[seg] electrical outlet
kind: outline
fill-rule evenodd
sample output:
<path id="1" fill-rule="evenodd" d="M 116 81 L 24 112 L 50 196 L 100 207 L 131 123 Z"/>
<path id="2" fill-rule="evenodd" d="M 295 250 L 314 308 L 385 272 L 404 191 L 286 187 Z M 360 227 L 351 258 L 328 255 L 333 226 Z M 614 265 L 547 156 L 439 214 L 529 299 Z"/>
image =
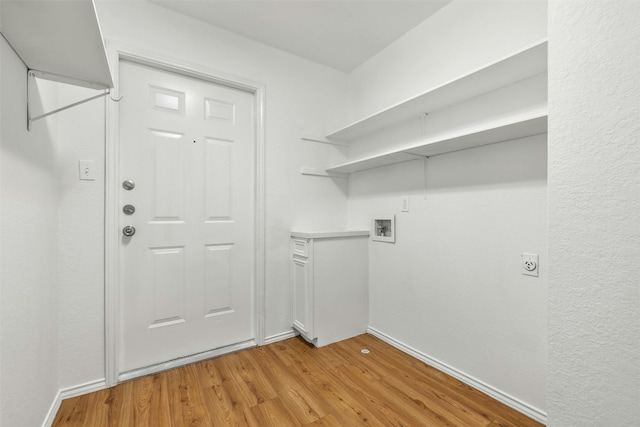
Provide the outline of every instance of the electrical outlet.
<path id="1" fill-rule="evenodd" d="M 401 200 L 401 211 L 404 212 L 409 212 L 409 196 L 403 196 Z"/>
<path id="2" fill-rule="evenodd" d="M 531 276 L 538 277 L 539 273 L 539 258 L 538 254 L 522 253 L 522 274 Z"/>

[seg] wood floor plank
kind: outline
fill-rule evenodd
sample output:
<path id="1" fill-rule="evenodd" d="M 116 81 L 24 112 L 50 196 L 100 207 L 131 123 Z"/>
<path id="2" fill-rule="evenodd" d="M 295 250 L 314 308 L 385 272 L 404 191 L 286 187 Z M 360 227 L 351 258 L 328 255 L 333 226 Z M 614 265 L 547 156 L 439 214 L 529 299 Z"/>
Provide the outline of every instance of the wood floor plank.
<path id="1" fill-rule="evenodd" d="M 344 424 L 340 423 L 332 414 L 330 414 L 309 424 L 309 426 L 316 427 L 344 427 Z"/>
<path id="2" fill-rule="evenodd" d="M 256 357 L 258 352 L 253 348 L 243 352 L 239 352 L 235 354 L 237 362 L 235 366 L 247 386 L 257 397 L 259 402 L 261 399 L 268 400 L 278 397 L 276 389 L 277 384 L 274 379 L 270 374 L 265 373 L 261 367 L 262 361 Z"/>
<path id="3" fill-rule="evenodd" d="M 187 365 L 166 372 L 166 382 L 168 389 L 168 404 L 170 416 L 171 426 L 181 426 L 202 427 L 211 425 L 210 414 L 204 399 L 202 389 L 197 379 L 197 371 L 193 365 Z"/>
<path id="4" fill-rule="evenodd" d="M 129 411 L 132 426 L 139 427 L 153 426 L 164 427 L 170 427 L 168 391 L 167 378 L 167 373 L 160 373 L 147 376 L 118 385 L 118 389 L 130 383 L 131 390 L 130 394 L 131 404 Z M 125 397 L 129 394 L 126 390 L 122 393 Z"/>
<path id="5" fill-rule="evenodd" d="M 422 377 L 423 373 L 415 369 L 412 364 L 406 363 L 406 355 L 389 347 L 384 349 L 374 341 L 361 339 L 345 344 L 354 354 L 358 347 L 353 344 L 359 344 L 371 351 L 367 354 L 360 354 L 356 357 L 352 357 L 349 369 L 357 368 L 362 371 L 378 370 L 377 377 L 381 379 L 379 383 L 372 383 L 371 387 L 384 389 L 392 391 L 391 395 L 396 396 L 399 403 L 412 406 L 414 411 L 418 410 L 422 411 L 426 421 L 433 425 L 466 425 L 467 419 L 461 419 L 458 411 L 452 411 L 450 407 L 439 403 L 443 396 L 436 393 L 426 393 L 426 395 L 435 397 L 426 404 L 416 394 L 411 392 L 411 388 L 394 387 L 386 378 L 395 379 L 404 376 L 404 384 L 410 379 Z M 404 366 L 396 370 L 396 365 Z M 357 376 L 357 370 L 351 374 Z M 402 369 L 410 371 L 406 374 Z M 484 424 L 471 424 L 475 426 Z M 483 420 L 485 424 L 488 420 Z"/>
<path id="6" fill-rule="evenodd" d="M 292 413 L 300 423 L 301 426 L 315 421 L 325 416 L 330 408 L 330 406 L 322 397 L 319 393 L 315 393 L 303 383 L 292 376 L 290 372 L 286 369 L 285 365 L 281 364 L 268 348 L 264 347 L 258 349 L 261 363 L 263 367 L 262 371 L 267 376 L 278 391 L 278 395 L 284 403 L 288 405 Z"/>
<path id="7" fill-rule="evenodd" d="M 86 416 L 92 410 L 88 406 L 90 396 L 86 395 L 67 399 L 62 401 L 53 424 L 53 427 L 78 427 L 83 425 Z"/>
<path id="8" fill-rule="evenodd" d="M 452 423 L 456 425 L 468 425 L 481 426 L 486 425 L 489 421 L 486 417 L 474 411 L 470 410 L 463 405 L 458 405 L 456 400 L 451 398 L 446 394 L 432 388 L 427 390 L 421 389 L 413 386 L 406 381 L 406 377 L 401 379 L 393 376 L 388 376 L 381 381 L 391 392 L 411 401 L 417 408 L 427 410 L 440 416 L 444 416 Z"/>
<path id="9" fill-rule="evenodd" d="M 282 344 L 275 353 L 290 367 L 297 379 L 313 389 L 321 390 L 325 399 L 338 409 L 335 414 L 339 415 L 345 426 L 355 425 L 376 426 L 381 426 L 385 424 L 375 416 L 373 411 L 359 401 L 360 397 L 334 380 L 313 356 L 298 346 Z"/>
<path id="10" fill-rule="evenodd" d="M 210 409 L 209 412 L 213 426 L 228 427 L 241 427 L 250 426 L 249 422 L 246 418 L 246 407 L 232 397 L 227 387 L 223 385 L 224 381 L 215 363 L 216 359 L 211 359 L 194 365 L 198 373 L 198 381 L 202 389 L 205 401 Z"/>
<path id="11" fill-rule="evenodd" d="M 376 379 L 372 380 L 367 378 L 365 374 L 354 373 L 352 367 L 341 366 L 336 368 L 336 378 L 352 390 L 370 406 L 375 409 L 378 416 L 388 426 L 402 427 L 407 426 L 429 425 L 435 427 L 453 427 L 456 423 L 449 422 L 449 418 L 425 405 L 419 408 L 415 404 L 404 399 L 401 393 L 393 393 L 387 386 Z"/>
<path id="12" fill-rule="evenodd" d="M 223 380 L 223 384 L 227 387 L 234 400 L 246 407 L 252 407 L 272 398 L 276 396 L 272 390 L 262 388 L 249 377 L 245 367 L 237 354 L 231 354 L 219 359 L 218 360 L 218 369 Z"/>
<path id="13" fill-rule="evenodd" d="M 108 398 L 111 390 L 100 390 L 100 391 L 93 393 L 89 396 L 88 406 L 92 408 L 92 412 L 88 413 L 84 420 L 83 427 L 90 427 L 98 425 L 108 425 L 108 415 L 109 409 Z"/>
<path id="14" fill-rule="evenodd" d="M 322 426 L 427 427 L 451 426 L 470 427 L 541 427 L 538 423 L 465 384 L 370 335 L 366 334 L 317 349 L 299 337 L 215 358 L 122 383 L 114 387 L 63 401 L 52 425 L 58 427 L 256 427 Z M 369 354 L 361 354 L 361 348 L 369 348 Z"/>
<path id="15" fill-rule="evenodd" d="M 257 426 L 272 427 L 296 427 L 300 425 L 295 419 L 285 404 L 278 397 L 253 406 L 250 410 L 253 420 L 252 424 Z"/>
<path id="16" fill-rule="evenodd" d="M 501 421 L 509 425 L 526 427 L 531 426 L 539 426 L 540 424 L 507 407 L 481 392 L 442 372 L 414 358 L 407 358 L 405 354 L 387 344 L 368 335 L 356 337 L 361 344 L 370 346 L 375 355 L 388 370 L 393 373 L 392 378 L 403 377 L 403 381 L 427 396 L 431 396 L 432 402 L 445 402 L 451 407 L 449 411 L 460 414 L 464 418 L 472 418 L 488 423 L 492 420 Z M 484 421 L 478 419 L 478 414 Z M 470 424 L 474 425 L 485 425 L 483 424 Z"/>
<path id="17" fill-rule="evenodd" d="M 105 403 L 108 407 L 108 416 L 107 425 L 110 427 L 135 427 L 133 420 L 133 381 L 129 381 L 120 384 L 114 387 L 109 388 L 109 395 Z"/>

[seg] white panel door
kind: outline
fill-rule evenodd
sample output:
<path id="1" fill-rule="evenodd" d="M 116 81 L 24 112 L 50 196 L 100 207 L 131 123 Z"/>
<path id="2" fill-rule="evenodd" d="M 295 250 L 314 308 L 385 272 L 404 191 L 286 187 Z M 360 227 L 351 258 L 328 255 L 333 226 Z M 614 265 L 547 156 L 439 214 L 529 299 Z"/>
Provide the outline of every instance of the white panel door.
<path id="1" fill-rule="evenodd" d="M 131 180 L 135 186 L 132 190 L 119 187 L 121 207 L 132 204 L 136 210 L 133 214 L 120 213 L 120 230 L 127 226 L 135 227 L 136 233 L 130 238 L 121 234 L 119 291 L 120 321 L 120 374 L 175 359 L 254 339 L 254 192 L 254 162 L 255 140 L 253 95 L 247 92 L 123 60 L 120 64 L 120 94 L 124 96 L 120 104 L 119 165 L 120 181 Z"/>

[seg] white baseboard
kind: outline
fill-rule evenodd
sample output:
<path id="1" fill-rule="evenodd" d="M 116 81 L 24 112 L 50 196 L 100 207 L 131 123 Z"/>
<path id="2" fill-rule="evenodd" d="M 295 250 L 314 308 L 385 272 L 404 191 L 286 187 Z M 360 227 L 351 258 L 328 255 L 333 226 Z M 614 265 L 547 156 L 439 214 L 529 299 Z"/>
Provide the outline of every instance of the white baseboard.
<path id="1" fill-rule="evenodd" d="M 59 409 L 62 400 L 61 395 L 61 391 L 59 390 L 56 395 L 41 427 L 49 427 L 52 425 L 56 415 Z"/>
<path id="2" fill-rule="evenodd" d="M 43 423 L 43 427 L 49 427 L 51 426 L 60 407 L 62 400 L 80 395 L 97 391 L 106 388 L 106 379 L 100 379 L 67 388 L 60 389 L 56 395 Z"/>
<path id="3" fill-rule="evenodd" d="M 546 413 L 519 400 L 483 382 L 472 377 L 461 371 L 427 355 L 393 338 L 374 328 L 369 327 L 367 332 L 419 360 L 445 373 L 470 386 L 488 395 L 498 401 L 516 410 L 541 423 L 546 425 L 547 418 Z"/>
<path id="4" fill-rule="evenodd" d="M 265 337 L 264 344 L 265 345 L 270 344 L 287 339 L 292 338 L 298 335 L 296 331 L 292 329 L 292 330 L 284 332 L 267 337 Z"/>

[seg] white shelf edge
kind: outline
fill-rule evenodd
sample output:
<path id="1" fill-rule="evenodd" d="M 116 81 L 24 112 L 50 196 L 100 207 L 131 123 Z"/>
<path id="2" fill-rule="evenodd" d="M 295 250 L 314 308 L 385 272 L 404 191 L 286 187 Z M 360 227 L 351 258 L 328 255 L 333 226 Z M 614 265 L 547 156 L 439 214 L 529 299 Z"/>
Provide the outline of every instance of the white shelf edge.
<path id="1" fill-rule="evenodd" d="M 440 109 L 457 101 L 451 101 L 450 93 L 456 91 L 459 86 L 472 83 L 474 79 L 482 79 L 486 73 L 496 72 L 500 77 L 499 84 L 482 86 L 476 84 L 476 89 L 471 95 L 463 97 L 459 100 L 473 97 L 537 74 L 544 71 L 547 67 L 547 39 L 543 39 L 489 64 L 439 85 L 418 95 L 398 103 L 337 130 L 326 136 L 327 140 L 350 141 L 359 138 L 374 130 L 385 126 L 386 122 L 398 121 L 397 116 L 409 117 L 418 113 L 407 109 L 407 106 L 423 101 L 428 104 L 429 98 L 438 98 L 449 99 L 449 102 L 441 103 L 430 111 Z M 539 65 L 544 65 L 544 69 L 540 67 L 528 70 L 511 81 L 505 82 L 503 72 L 498 69 L 527 55 L 544 58 L 544 62 Z M 376 123 L 383 123 L 377 126 Z M 424 113 L 429 111 L 419 111 Z"/>
<path id="2" fill-rule="evenodd" d="M 436 155 L 512 140 L 544 133 L 547 131 L 547 109 L 517 115 L 505 119 L 447 134 L 426 139 L 417 144 L 399 147 L 390 151 L 350 161 L 328 168 L 327 173 L 351 173 Z"/>
<path id="3" fill-rule="evenodd" d="M 364 158 L 355 160 L 327 168 L 327 173 L 340 173 L 347 174 L 376 168 L 423 158 L 425 157 L 407 153 L 403 151 L 394 151 L 392 152 L 388 152 L 378 155 L 369 156 Z"/>

